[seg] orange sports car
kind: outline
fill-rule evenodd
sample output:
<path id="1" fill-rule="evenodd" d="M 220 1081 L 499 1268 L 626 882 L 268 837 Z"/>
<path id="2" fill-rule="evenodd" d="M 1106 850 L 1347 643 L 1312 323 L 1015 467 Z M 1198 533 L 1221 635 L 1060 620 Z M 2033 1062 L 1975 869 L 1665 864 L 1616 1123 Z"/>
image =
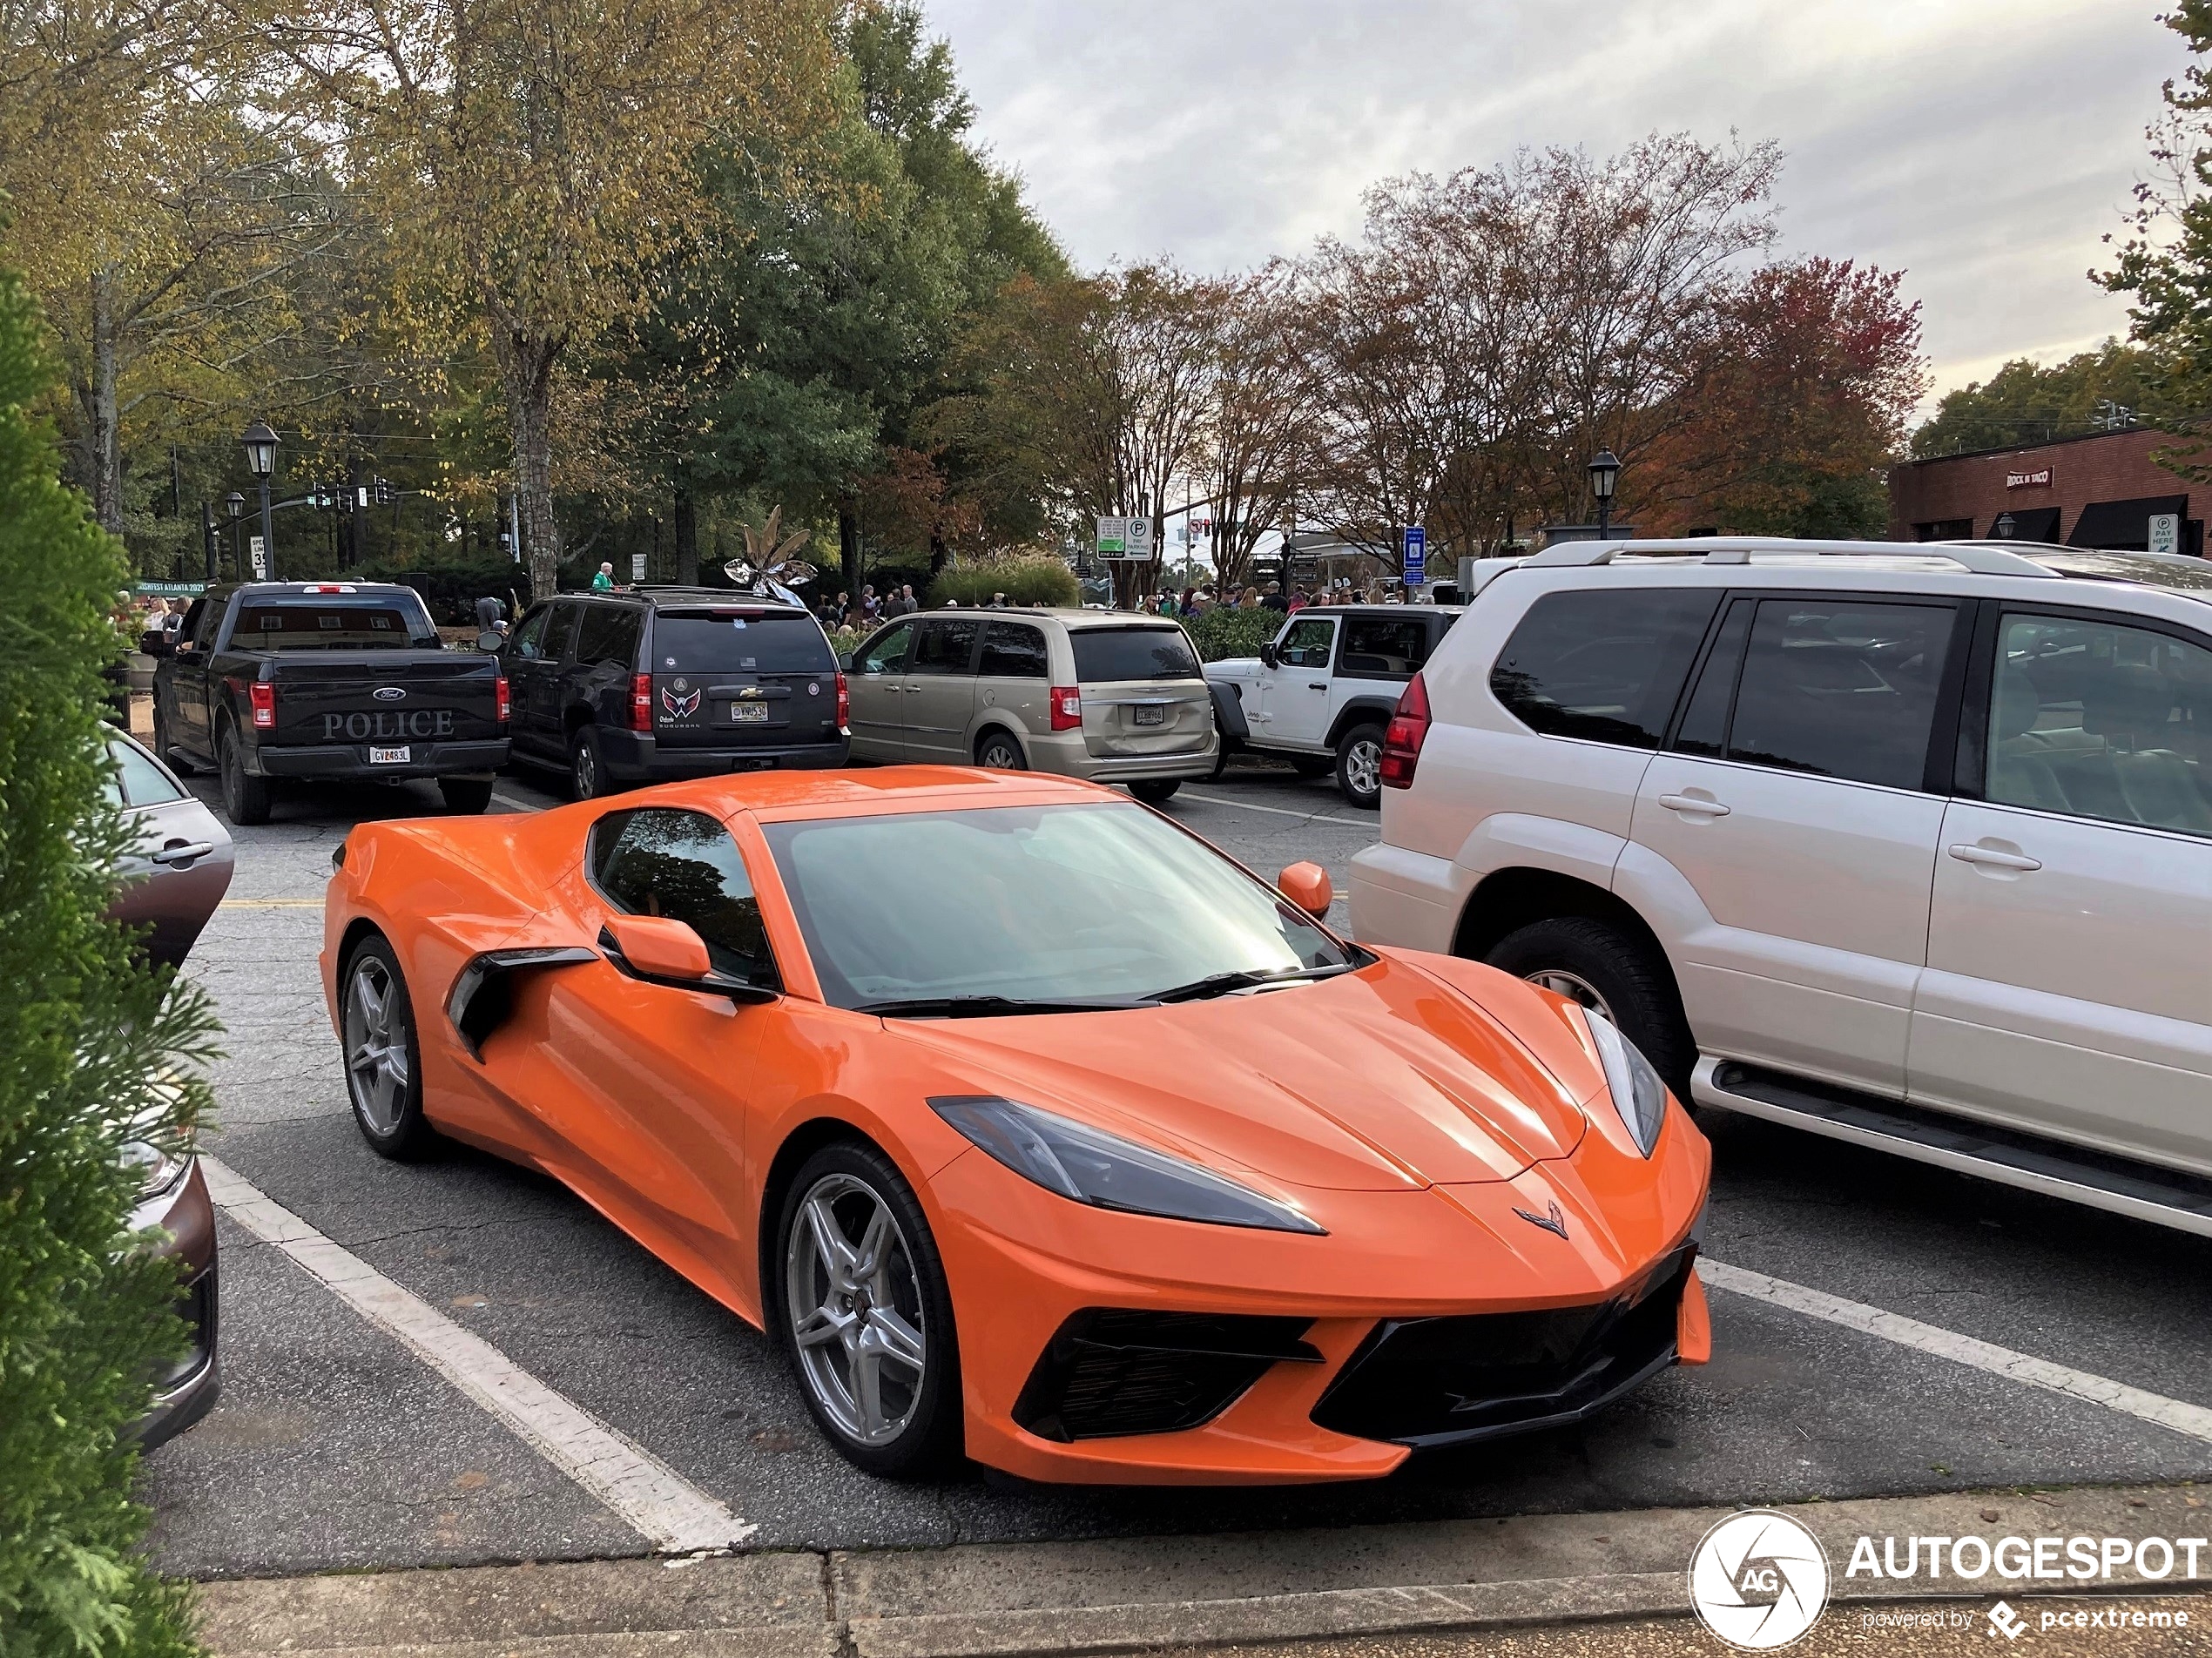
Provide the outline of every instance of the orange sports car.
<path id="1" fill-rule="evenodd" d="M 1417 1448 L 1461 1444 L 1582 1419 L 1669 1365 L 1708 1357 L 1710 1329 L 1694 1264 L 1710 1149 L 1642 1056 L 1612 1026 L 1561 997 L 1467 960 L 1358 946 L 1328 929 L 1326 873 L 1295 864 L 1271 887 L 1171 820 L 1103 787 L 1030 774 L 911 767 L 732 776 L 518 817 L 384 822 L 355 827 L 336 856 L 321 962 L 360 1129 L 380 1153 L 403 1159 L 443 1134 L 546 1171 L 786 1351 L 822 1432 L 860 1467 L 896 1476 L 966 1456 L 1022 1477 L 1072 1482 L 1293 1482 L 1383 1476 Z"/>

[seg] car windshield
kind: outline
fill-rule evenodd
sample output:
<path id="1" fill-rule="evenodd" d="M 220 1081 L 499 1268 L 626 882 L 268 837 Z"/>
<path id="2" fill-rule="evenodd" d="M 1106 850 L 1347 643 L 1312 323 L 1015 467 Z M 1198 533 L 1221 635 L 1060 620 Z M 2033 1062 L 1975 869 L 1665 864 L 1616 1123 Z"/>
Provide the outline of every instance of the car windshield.
<path id="1" fill-rule="evenodd" d="M 419 598 L 411 594 L 353 600 L 315 598 L 255 601 L 242 607 L 231 636 L 234 645 L 246 649 L 439 649 L 442 640 Z"/>
<path id="2" fill-rule="evenodd" d="M 1134 804 L 1103 803 L 845 818 L 763 826 L 826 1000 L 837 1006 L 862 1009 L 938 999 L 1034 1004 L 1142 1001 L 1168 994 L 1211 994 L 1271 977 L 1345 969 L 1353 959 L 1310 918 L 1197 840 Z"/>
<path id="3" fill-rule="evenodd" d="M 658 672 L 828 673 L 834 671 L 834 660 L 820 627 L 809 617 L 748 611 L 733 607 L 725 610 L 661 611 L 652 623 L 653 668 Z"/>

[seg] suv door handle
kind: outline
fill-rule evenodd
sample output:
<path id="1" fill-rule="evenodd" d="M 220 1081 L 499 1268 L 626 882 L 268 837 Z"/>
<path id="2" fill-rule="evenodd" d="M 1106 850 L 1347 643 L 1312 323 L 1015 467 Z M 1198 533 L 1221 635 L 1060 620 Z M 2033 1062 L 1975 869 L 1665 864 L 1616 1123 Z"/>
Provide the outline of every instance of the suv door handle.
<path id="1" fill-rule="evenodd" d="M 1718 818 L 1730 815 L 1731 808 L 1708 796 L 1680 794 L 1662 794 L 1657 798 L 1658 805 L 1677 812 L 1700 814 Z"/>
<path id="2" fill-rule="evenodd" d="M 1325 682 L 1308 682 L 1307 689 L 1318 691 L 1327 691 L 1329 683 Z"/>
<path id="3" fill-rule="evenodd" d="M 2029 856 L 1979 845 L 1957 844 L 1947 847 L 1948 855 L 1955 859 L 1971 865 L 1989 866 L 2019 872 L 2033 872 L 2043 866 L 2040 861 Z"/>

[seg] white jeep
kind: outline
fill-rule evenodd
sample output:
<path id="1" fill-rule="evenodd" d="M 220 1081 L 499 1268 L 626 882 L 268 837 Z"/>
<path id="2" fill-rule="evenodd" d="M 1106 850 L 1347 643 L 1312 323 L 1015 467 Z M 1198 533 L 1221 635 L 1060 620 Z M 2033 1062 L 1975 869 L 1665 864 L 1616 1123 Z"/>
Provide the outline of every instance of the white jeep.
<path id="1" fill-rule="evenodd" d="M 1372 810 L 1380 798 L 1379 763 L 1384 733 L 1401 692 L 1462 612 L 1458 606 L 1397 605 L 1317 605 L 1291 615 L 1258 657 L 1227 659 L 1206 664 L 1225 756 L 1238 749 L 1286 757 L 1304 777 L 1319 777 L 1333 770 L 1340 792 L 1352 805 Z"/>

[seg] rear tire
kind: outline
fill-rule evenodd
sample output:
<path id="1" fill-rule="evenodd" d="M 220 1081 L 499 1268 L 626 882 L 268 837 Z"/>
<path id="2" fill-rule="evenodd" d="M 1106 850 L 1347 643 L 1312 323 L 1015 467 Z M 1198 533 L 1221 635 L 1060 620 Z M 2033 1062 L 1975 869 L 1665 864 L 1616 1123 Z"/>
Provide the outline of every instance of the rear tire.
<path id="1" fill-rule="evenodd" d="M 1569 916 L 1536 922 L 1514 932 L 1492 948 L 1486 958 L 1489 965 L 1564 994 L 1605 1014 L 1641 1050 L 1682 1104 L 1690 1104 L 1689 1081 L 1698 1055 L 1669 968 L 1646 942 L 1599 919 Z"/>
<path id="2" fill-rule="evenodd" d="M 491 800 L 494 785 L 492 780 L 481 778 L 440 778 L 439 788 L 448 812 L 456 815 L 476 815 L 486 811 Z"/>
<path id="3" fill-rule="evenodd" d="M 219 764 L 221 798 L 226 812 L 234 825 L 244 826 L 266 824 L 270 815 L 271 794 L 269 779 L 247 773 L 244 765 L 241 746 L 234 731 L 226 728 L 219 740 Z"/>
<path id="4" fill-rule="evenodd" d="M 994 729 L 986 732 L 978 741 L 975 756 L 977 765 L 986 769 L 1015 771 L 1027 770 L 1026 760 L 1020 744 L 1010 733 L 1000 729 Z"/>
<path id="5" fill-rule="evenodd" d="M 570 752 L 570 780 L 572 797 L 580 801 L 601 798 L 611 792 L 605 775 L 604 761 L 595 730 L 587 725 L 571 736 Z"/>
<path id="6" fill-rule="evenodd" d="M 1335 765 L 1338 785 L 1345 801 L 1356 807 L 1370 810 L 1379 809 L 1381 793 L 1380 763 L 1385 732 L 1380 725 L 1363 724 L 1345 732 L 1338 744 Z"/>
<path id="7" fill-rule="evenodd" d="M 809 1410 L 824 1435 L 843 1456 L 867 1473 L 888 1479 L 913 1479 L 942 1470 L 960 1457 L 964 1443 L 957 1340 L 949 1292 L 941 1257 L 918 1201 L 894 1164 L 874 1146 L 848 1140 L 825 1146 L 806 1160 L 786 1189 L 777 1222 L 774 1252 L 764 1270 L 776 1331 Z M 881 1221 L 873 1271 L 846 1272 L 851 1255 L 867 1247 L 870 1226 Z M 830 1264 L 815 1219 L 833 1229 L 846 1254 L 844 1264 Z M 862 1366 L 873 1367 L 873 1389 L 862 1385 Z M 850 1345 L 842 1338 L 848 1325 L 858 1333 Z"/>
<path id="8" fill-rule="evenodd" d="M 356 1123 L 371 1149 L 389 1160 L 413 1161 L 427 1154 L 439 1137 L 422 1114 L 420 1050 L 411 1000 L 392 945 L 379 933 L 365 939 L 348 954 L 339 980 L 341 1047 L 349 1097 Z"/>
<path id="9" fill-rule="evenodd" d="M 1128 785 L 1133 797 L 1149 805 L 1161 805 L 1172 798 L 1180 787 L 1180 778 L 1136 780 Z"/>

